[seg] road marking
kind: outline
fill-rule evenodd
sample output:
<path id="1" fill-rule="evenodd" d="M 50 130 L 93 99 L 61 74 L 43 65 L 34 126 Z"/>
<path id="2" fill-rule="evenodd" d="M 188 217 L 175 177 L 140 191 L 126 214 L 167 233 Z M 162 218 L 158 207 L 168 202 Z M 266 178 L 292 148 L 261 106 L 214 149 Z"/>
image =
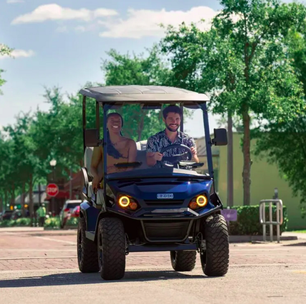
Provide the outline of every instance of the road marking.
<path id="1" fill-rule="evenodd" d="M 36 259 L 34 260 L 39 259 L 69 259 L 73 258 L 74 259 L 78 257 L 76 256 L 71 256 L 55 257 L 49 257 L 45 256 L 47 257 L 22 257 L 6 258 L 0 258 L 0 262 L 2 260 L 27 260 Z"/>
<path id="2" fill-rule="evenodd" d="M 75 252 L 75 249 L 31 249 L 33 248 L 27 249 L 20 249 L 12 248 L 8 248 L 6 249 L 0 249 L 0 252 L 8 252 L 6 251 L 12 252 L 10 251 L 17 252 L 66 252 L 70 251 Z"/>
<path id="3" fill-rule="evenodd" d="M 46 240 L 51 241 L 59 242 L 73 245 L 77 245 L 77 243 L 75 242 L 60 240 L 50 238 L 44 237 L 35 237 L 37 238 Z"/>
<path id="4" fill-rule="evenodd" d="M 306 270 L 301 270 L 299 271 L 293 271 L 293 273 L 306 274 Z"/>

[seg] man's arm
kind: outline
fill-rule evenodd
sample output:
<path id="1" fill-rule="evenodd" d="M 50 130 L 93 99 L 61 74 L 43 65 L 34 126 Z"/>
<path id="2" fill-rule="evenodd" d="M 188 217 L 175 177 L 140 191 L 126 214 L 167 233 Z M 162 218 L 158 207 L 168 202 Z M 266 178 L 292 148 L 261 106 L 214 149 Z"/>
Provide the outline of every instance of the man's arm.
<path id="1" fill-rule="evenodd" d="M 156 162 L 161 160 L 163 156 L 160 152 L 159 154 L 156 143 L 153 137 L 150 137 L 147 142 L 147 151 L 146 158 L 148 167 L 149 166 L 153 166 L 157 163 Z"/>
<path id="2" fill-rule="evenodd" d="M 192 154 L 193 155 L 192 160 L 193 160 L 197 163 L 199 163 L 199 159 L 197 155 L 196 145 L 194 139 L 190 137 L 189 137 L 187 146 L 190 147 Z"/>

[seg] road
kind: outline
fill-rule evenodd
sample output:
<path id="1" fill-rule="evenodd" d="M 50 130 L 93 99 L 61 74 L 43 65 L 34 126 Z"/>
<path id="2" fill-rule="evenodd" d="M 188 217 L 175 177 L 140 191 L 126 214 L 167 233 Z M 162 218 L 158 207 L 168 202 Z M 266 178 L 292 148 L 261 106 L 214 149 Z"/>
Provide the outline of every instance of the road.
<path id="1" fill-rule="evenodd" d="M 76 231 L 44 231 L 39 228 L 33 228 L 30 232 L 25 229 L 0 229 L 0 303 L 10 304 L 47 303 L 65 304 L 88 303 L 199 303 L 277 303 L 306 303 L 306 240 L 290 241 L 284 241 L 279 244 L 275 243 L 244 243 L 230 244 L 230 266 L 228 274 L 224 277 L 218 278 L 209 278 L 203 275 L 199 259 L 194 271 L 185 273 L 177 273 L 172 270 L 169 258 L 169 253 L 132 253 L 127 256 L 126 276 L 120 281 L 103 281 L 98 273 L 92 274 L 84 274 L 80 273 L 77 266 L 76 251 Z"/>

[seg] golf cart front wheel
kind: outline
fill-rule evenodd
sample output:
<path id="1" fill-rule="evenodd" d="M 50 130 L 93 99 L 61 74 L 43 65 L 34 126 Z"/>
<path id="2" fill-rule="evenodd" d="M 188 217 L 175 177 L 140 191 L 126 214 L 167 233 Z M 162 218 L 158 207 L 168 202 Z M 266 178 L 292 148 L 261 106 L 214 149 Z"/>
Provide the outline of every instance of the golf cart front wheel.
<path id="1" fill-rule="evenodd" d="M 99 221 L 98 236 L 98 257 L 99 261 L 100 273 L 101 277 L 105 280 L 118 280 L 124 277 L 125 271 L 126 258 L 125 245 L 125 233 L 123 224 L 121 220 L 117 218 L 104 218 Z"/>
<path id="2" fill-rule="evenodd" d="M 191 271 L 194 269 L 196 262 L 196 251 L 171 251 L 170 254 L 171 262 L 172 266 L 175 271 Z"/>
<path id="3" fill-rule="evenodd" d="M 204 274 L 208 276 L 223 276 L 227 273 L 229 264 L 229 244 L 228 231 L 226 222 L 224 218 L 221 214 L 215 214 L 207 218 L 204 223 L 204 227 L 206 243 L 206 250 L 201 252 L 200 256 L 201 258 L 201 263 Z"/>

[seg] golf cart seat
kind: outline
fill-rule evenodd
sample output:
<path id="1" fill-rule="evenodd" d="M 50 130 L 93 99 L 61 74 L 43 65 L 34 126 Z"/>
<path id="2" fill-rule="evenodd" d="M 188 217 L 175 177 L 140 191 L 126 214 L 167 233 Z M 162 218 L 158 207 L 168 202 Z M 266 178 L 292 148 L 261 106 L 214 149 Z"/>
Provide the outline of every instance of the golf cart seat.
<path id="1" fill-rule="evenodd" d="M 142 163 L 136 170 L 149 168 L 147 164 L 146 157 L 146 140 L 142 141 L 140 141 L 136 143 L 137 149 L 137 154 L 136 161 Z"/>
<path id="2" fill-rule="evenodd" d="M 98 189 L 96 196 L 92 188 L 92 182 L 93 176 L 91 172 L 91 163 L 93 152 L 94 147 L 86 147 L 84 154 L 84 167 L 86 168 L 89 179 L 88 182 L 87 192 L 87 196 L 93 200 L 97 205 L 103 205 L 104 202 L 103 191 L 102 189 Z M 102 163 L 101 161 L 98 167 L 98 173 L 100 173 L 103 169 Z"/>

